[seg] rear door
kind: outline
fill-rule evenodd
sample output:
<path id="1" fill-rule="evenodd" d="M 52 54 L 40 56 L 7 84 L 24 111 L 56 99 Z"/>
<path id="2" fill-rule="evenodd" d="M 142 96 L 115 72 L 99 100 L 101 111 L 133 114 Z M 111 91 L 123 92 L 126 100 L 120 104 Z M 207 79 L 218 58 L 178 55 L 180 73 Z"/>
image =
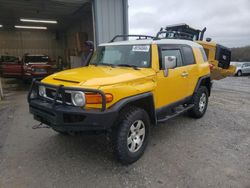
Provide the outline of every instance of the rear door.
<path id="1" fill-rule="evenodd" d="M 193 49 L 189 46 L 185 45 L 182 46 L 183 58 L 183 66 L 185 66 L 186 70 L 186 78 L 188 82 L 187 95 L 189 96 L 193 95 L 193 93 L 197 83 L 199 75 L 198 72 L 199 72 L 198 67 L 195 60 L 194 55 Z M 201 58 L 203 57 L 199 57 L 200 59 L 198 60 L 202 61 Z M 195 53 L 198 55 L 199 52 Z"/>

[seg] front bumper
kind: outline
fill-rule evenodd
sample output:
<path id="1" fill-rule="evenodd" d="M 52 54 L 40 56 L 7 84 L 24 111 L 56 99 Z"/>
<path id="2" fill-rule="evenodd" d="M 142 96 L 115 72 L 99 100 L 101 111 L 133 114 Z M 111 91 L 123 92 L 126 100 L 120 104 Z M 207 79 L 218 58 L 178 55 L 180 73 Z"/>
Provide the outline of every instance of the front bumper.
<path id="1" fill-rule="evenodd" d="M 106 109 L 105 98 L 103 101 L 103 105 L 102 109 L 98 109 L 86 110 L 79 107 L 72 106 L 67 104 L 57 102 L 58 100 L 57 95 L 53 101 L 42 98 L 38 96 L 36 97 L 31 97 L 32 93 L 36 88 L 35 86 L 37 83 L 41 85 L 41 82 L 33 81 L 28 97 L 30 113 L 33 114 L 35 119 L 51 127 L 61 131 L 88 131 L 109 130 L 112 126 L 118 116 L 118 110 L 112 109 Z M 65 89 L 61 86 L 57 86 L 57 94 L 60 94 L 60 89 Z M 102 92 L 98 91 L 94 90 L 91 92 Z M 71 89 L 76 89 L 75 87 Z M 90 92 L 89 90 L 86 91 Z"/>

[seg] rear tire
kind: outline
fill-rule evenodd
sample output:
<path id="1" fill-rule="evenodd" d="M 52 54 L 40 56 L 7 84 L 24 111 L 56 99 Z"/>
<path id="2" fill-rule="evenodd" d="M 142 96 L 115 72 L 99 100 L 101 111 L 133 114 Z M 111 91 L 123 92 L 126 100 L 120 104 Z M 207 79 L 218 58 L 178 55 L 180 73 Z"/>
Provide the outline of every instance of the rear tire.
<path id="1" fill-rule="evenodd" d="M 133 108 L 132 106 L 125 109 L 121 112 L 120 117 L 117 122 L 116 125 L 115 130 L 113 130 L 114 151 L 115 155 L 120 162 L 125 165 L 130 164 L 138 160 L 143 154 L 146 148 L 148 142 L 150 129 L 150 122 L 149 117 L 146 111 L 140 108 L 134 107 Z"/>
<path id="2" fill-rule="evenodd" d="M 194 95 L 193 97 L 193 101 L 194 107 L 188 111 L 190 117 L 197 118 L 197 119 L 203 117 L 207 109 L 208 101 L 208 89 L 205 87 L 203 86 L 202 85 Z"/>
<path id="3" fill-rule="evenodd" d="M 239 70 L 236 75 L 239 77 L 242 76 L 242 72 L 243 71 Z"/>

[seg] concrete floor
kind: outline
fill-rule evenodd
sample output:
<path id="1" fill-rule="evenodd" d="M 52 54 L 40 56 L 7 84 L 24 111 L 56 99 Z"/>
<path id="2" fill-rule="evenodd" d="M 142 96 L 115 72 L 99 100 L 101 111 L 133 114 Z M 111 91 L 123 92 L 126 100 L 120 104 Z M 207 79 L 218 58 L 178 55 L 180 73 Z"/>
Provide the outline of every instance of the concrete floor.
<path id="1" fill-rule="evenodd" d="M 49 129 L 32 130 L 32 126 L 38 124 L 29 113 L 26 99 L 27 89 L 22 89 L 8 92 L 7 100 L 0 103 L 0 187 L 80 187 L 180 187 L 198 188 L 203 187 L 231 187 L 250 188 L 250 79 L 246 77 L 239 78 L 233 77 L 215 82 L 207 113 L 202 119 L 196 120 L 183 115 L 153 128 L 150 142 L 144 156 L 135 164 L 128 166 L 122 166 L 114 160 L 110 144 L 103 135 L 95 136 L 82 135 L 78 136 L 62 136 Z"/>

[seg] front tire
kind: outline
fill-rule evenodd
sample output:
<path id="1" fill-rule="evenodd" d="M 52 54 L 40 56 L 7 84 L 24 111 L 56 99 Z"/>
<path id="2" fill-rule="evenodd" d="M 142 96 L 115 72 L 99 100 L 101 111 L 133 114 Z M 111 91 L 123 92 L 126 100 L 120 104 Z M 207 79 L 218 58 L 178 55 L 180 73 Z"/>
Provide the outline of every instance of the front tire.
<path id="1" fill-rule="evenodd" d="M 143 154 L 146 148 L 148 142 L 150 129 L 150 122 L 149 117 L 146 111 L 140 108 L 134 107 L 128 107 L 121 112 L 119 120 L 117 122 L 116 126 L 116 130 L 114 130 L 114 151 L 115 155 L 120 162 L 125 165 L 130 164 L 138 160 Z"/>
<path id="2" fill-rule="evenodd" d="M 202 85 L 194 95 L 193 97 L 193 101 L 194 107 L 190 110 L 188 111 L 189 115 L 190 116 L 197 119 L 203 117 L 207 109 L 208 101 L 208 89 L 205 87 L 203 86 Z"/>

